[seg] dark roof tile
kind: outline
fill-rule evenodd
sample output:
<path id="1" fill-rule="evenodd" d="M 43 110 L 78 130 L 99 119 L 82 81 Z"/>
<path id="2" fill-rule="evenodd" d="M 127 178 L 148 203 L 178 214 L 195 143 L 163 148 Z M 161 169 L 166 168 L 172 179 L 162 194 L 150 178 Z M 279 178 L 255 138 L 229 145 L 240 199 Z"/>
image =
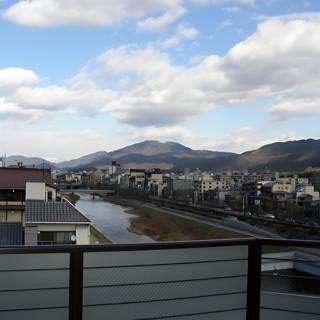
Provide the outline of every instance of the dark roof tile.
<path id="1" fill-rule="evenodd" d="M 55 223 L 90 223 L 90 220 L 88 219 L 70 203 L 66 201 L 56 202 L 48 202 L 40 200 L 27 200 L 25 208 L 25 223 Z"/>

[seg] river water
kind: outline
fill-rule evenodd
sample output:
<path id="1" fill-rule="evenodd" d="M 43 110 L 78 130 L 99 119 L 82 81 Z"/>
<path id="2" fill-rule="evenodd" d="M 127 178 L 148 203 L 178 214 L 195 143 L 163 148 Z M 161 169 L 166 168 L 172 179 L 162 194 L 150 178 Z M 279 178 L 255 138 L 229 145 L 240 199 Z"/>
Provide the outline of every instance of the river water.
<path id="1" fill-rule="evenodd" d="M 129 231 L 128 228 L 130 225 L 130 218 L 134 218 L 135 216 L 127 213 L 125 207 L 104 201 L 99 197 L 95 197 L 94 201 L 91 195 L 86 194 L 79 194 L 80 199 L 75 206 L 86 216 L 91 220 L 95 227 L 114 243 L 146 243 L 154 242 L 154 240 L 147 236 L 142 235 L 137 235 Z"/>

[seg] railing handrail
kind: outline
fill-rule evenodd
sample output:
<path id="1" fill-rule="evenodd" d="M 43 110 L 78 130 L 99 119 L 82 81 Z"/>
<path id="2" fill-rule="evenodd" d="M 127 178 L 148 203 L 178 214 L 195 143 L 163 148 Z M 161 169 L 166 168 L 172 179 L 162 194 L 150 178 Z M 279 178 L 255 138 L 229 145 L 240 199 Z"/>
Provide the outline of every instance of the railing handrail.
<path id="1" fill-rule="evenodd" d="M 320 248 L 320 241 L 314 240 L 300 240 L 282 239 L 260 238 L 251 237 L 253 238 L 246 238 L 215 240 L 178 241 L 172 242 L 143 243 L 133 244 L 117 244 L 71 245 L 61 245 L 21 246 L 8 246 L 0 248 L 0 254 L 45 253 L 60 253 L 83 252 L 98 252 L 121 251 L 159 250 L 168 249 L 201 248 L 208 247 L 237 246 L 253 244 L 263 245 L 278 246 L 309 247 L 307 248 Z"/>
<path id="2" fill-rule="evenodd" d="M 262 246 L 276 246 L 320 248 L 320 241 L 306 240 L 270 239 L 251 237 L 253 238 L 244 238 L 216 240 L 189 241 L 175 242 L 146 243 L 138 244 L 114 244 L 92 245 L 65 245 L 27 246 L 22 246 L 4 247 L 0 248 L 0 254 L 11 254 L 64 253 L 69 255 L 69 320 L 81 320 L 83 309 L 83 277 L 84 267 L 83 263 L 86 252 L 110 252 L 151 250 L 206 248 L 210 248 L 232 246 L 248 246 L 247 293 L 246 320 L 256 320 L 260 318 L 261 269 L 262 250 Z"/>

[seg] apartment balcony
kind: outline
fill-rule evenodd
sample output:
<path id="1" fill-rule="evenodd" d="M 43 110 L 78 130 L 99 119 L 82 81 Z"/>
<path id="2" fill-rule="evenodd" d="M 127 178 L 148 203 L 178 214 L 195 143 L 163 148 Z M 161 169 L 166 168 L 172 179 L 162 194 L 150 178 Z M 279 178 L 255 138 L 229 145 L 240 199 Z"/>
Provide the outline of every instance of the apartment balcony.
<path id="1" fill-rule="evenodd" d="M 320 294 L 319 290 L 320 242 L 258 239 L 233 240 L 125 245 L 16 247 L 0 249 L 0 320 L 7 320 L 68 320 L 137 319 L 144 320 L 159 319 L 192 320 L 274 320 L 286 318 L 292 320 L 311 320 L 320 319 Z M 290 285 L 284 289 L 278 284 L 289 277 Z"/>

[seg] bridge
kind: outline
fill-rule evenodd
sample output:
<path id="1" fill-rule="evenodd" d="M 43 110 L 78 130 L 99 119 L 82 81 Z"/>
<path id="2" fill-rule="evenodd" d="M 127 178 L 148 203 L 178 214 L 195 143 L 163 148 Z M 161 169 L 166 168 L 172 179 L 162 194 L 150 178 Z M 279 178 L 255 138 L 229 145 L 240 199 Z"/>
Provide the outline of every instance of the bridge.
<path id="1" fill-rule="evenodd" d="M 91 195 L 93 200 L 94 200 L 96 196 L 100 196 L 101 197 L 113 195 L 116 192 L 113 190 L 108 190 L 90 189 L 61 189 L 59 192 L 62 194 L 74 193 L 79 194 L 87 194 Z"/>

